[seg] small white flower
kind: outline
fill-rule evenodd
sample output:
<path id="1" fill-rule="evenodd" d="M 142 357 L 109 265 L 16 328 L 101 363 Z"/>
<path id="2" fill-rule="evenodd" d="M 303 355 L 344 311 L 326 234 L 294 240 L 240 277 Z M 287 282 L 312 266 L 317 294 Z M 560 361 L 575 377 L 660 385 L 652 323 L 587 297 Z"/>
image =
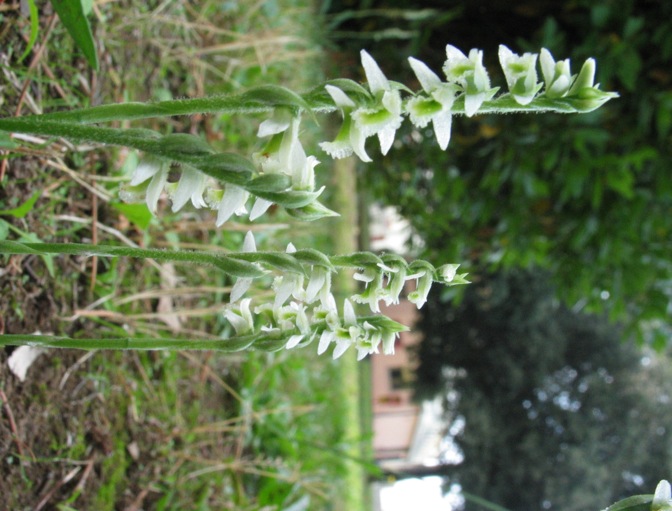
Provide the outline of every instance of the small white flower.
<path id="1" fill-rule="evenodd" d="M 388 272 L 387 277 L 387 287 L 382 290 L 384 291 L 382 298 L 386 305 L 399 304 L 400 300 L 400 296 L 405 284 L 407 272 L 405 267 L 400 265 L 392 272 Z"/>
<path id="2" fill-rule="evenodd" d="M 594 83 L 596 68 L 595 59 L 589 58 L 584 63 L 578 75 L 567 93 L 567 97 L 571 99 L 571 105 L 581 112 L 589 112 L 599 107 L 611 98 L 618 97 L 618 94 L 611 92 L 604 92 L 599 89 L 599 84 Z"/>
<path id="3" fill-rule="evenodd" d="M 320 296 L 322 303 L 331 292 L 331 272 L 329 269 L 319 266 L 314 266 L 311 272 L 310 278 L 306 287 L 305 298 L 307 303 L 312 303 Z"/>
<path id="4" fill-rule="evenodd" d="M 409 62 L 424 91 L 430 98 L 418 96 L 410 99 L 406 105 L 406 109 L 413 124 L 419 128 L 424 128 L 431 120 L 439 145 L 443 151 L 447 148 L 450 138 L 452 122 L 452 110 L 457 90 L 454 84 L 443 83 L 438 76 L 419 60 L 410 57 Z"/>
<path id="5" fill-rule="evenodd" d="M 425 304 L 433 283 L 433 279 L 431 273 L 426 270 L 422 270 L 416 274 L 406 277 L 410 279 L 416 278 L 416 290 L 408 294 L 408 299 L 419 309 Z"/>
<path id="6" fill-rule="evenodd" d="M 443 70 L 449 82 L 458 84 L 464 90 L 465 98 L 465 114 L 470 117 L 475 114 L 484 101 L 491 99 L 495 95 L 497 89 L 490 88 L 490 80 L 482 61 L 483 57 L 483 51 L 476 49 L 471 49 L 468 57 L 458 49 L 451 45 L 446 45 L 446 51 L 447 59 L 443 67 Z"/>
<path id="7" fill-rule="evenodd" d="M 306 293 L 303 288 L 304 278 L 302 274 L 292 272 L 288 272 L 274 279 L 273 288 L 276 293 L 274 304 L 274 308 L 280 308 L 285 302 L 291 296 L 300 301 L 304 301 L 306 297 Z M 285 251 L 288 253 L 293 253 L 297 251 L 294 245 L 290 243 Z"/>
<path id="8" fill-rule="evenodd" d="M 387 154 L 394 140 L 396 131 L 401 125 L 403 119 L 401 115 L 402 109 L 401 97 L 399 91 L 392 89 L 389 82 L 375 61 L 366 51 L 362 49 L 361 58 L 369 88 L 377 103 L 375 107 L 369 108 L 360 107 L 352 113 L 352 118 L 364 137 L 377 135 L 380 141 L 381 151 L 383 155 Z"/>
<path id="9" fill-rule="evenodd" d="M 354 278 L 358 275 L 361 276 L 359 280 L 363 280 L 362 276 L 369 278 L 366 274 L 368 271 L 373 274 L 373 279 L 367 282 L 365 290 L 360 294 L 356 294 L 351 298 L 358 303 L 368 304 L 371 311 L 375 313 L 380 313 L 379 301 L 387 294 L 383 288 L 383 272 L 379 270 L 373 271 L 369 268 L 366 268 L 364 274 L 356 274 Z"/>
<path id="10" fill-rule="evenodd" d="M 570 69 L 570 59 L 566 59 L 561 61 L 555 61 L 548 49 L 542 48 L 540 54 L 539 59 L 545 84 L 545 95 L 549 98 L 559 98 L 565 96 L 569 90 L 573 79 Z"/>
<path id="11" fill-rule="evenodd" d="M 232 306 L 223 311 L 225 317 L 232 325 L 237 335 L 242 335 L 253 332 L 254 328 L 254 324 L 250 308 L 251 298 L 246 298 L 241 301 L 239 307 Z"/>
<path id="12" fill-rule="evenodd" d="M 443 283 L 448 283 L 452 282 L 455 278 L 457 270 L 461 264 L 445 264 L 438 268 L 437 272 L 441 279 Z"/>
<path id="13" fill-rule="evenodd" d="M 500 44 L 499 49 L 499 58 L 501 66 L 504 72 L 509 90 L 516 102 L 522 105 L 526 105 L 530 103 L 543 85 L 537 82 L 536 64 L 537 58 L 537 54 L 526 53 L 521 56 L 514 53 L 506 46 Z"/>
<path id="14" fill-rule="evenodd" d="M 172 198 L 172 212 L 178 212 L 190 200 L 195 208 L 199 209 L 207 206 L 203 196 L 207 183 L 207 177 L 204 173 L 192 168 L 184 167 L 183 171 Z"/>
<path id="15" fill-rule="evenodd" d="M 234 303 L 246 293 L 251 286 L 253 279 L 249 278 L 239 277 L 230 292 L 230 302 Z M 243 248 L 243 252 L 257 252 L 256 245 L 252 232 L 248 231 L 244 239 Z"/>
<path id="16" fill-rule="evenodd" d="M 140 162 L 136 168 L 131 178 L 130 185 L 137 186 L 151 178 L 151 180 L 146 191 L 146 202 L 149 209 L 154 215 L 156 213 L 158 201 L 163 190 L 167 182 L 169 167 L 169 163 L 160 159 L 151 157 L 147 157 Z"/>
<path id="17" fill-rule="evenodd" d="M 356 123 L 353 122 L 351 114 L 356 107 L 355 103 L 340 89 L 331 85 L 326 85 L 325 87 L 339 109 L 343 117 L 343 123 L 334 141 L 332 142 L 323 142 L 318 145 L 334 159 L 339 159 L 347 157 L 354 153 L 364 162 L 372 162 L 365 150 L 365 143 L 366 137 Z"/>

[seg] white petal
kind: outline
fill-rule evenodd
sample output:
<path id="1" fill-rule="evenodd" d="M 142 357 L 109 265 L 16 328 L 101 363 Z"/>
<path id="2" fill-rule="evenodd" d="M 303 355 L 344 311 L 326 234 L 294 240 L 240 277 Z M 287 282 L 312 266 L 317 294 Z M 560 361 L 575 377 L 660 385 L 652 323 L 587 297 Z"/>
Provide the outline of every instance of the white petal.
<path id="1" fill-rule="evenodd" d="M 356 325 L 357 318 L 353 307 L 351 303 L 348 299 L 345 299 L 344 302 L 343 316 L 345 324 L 351 326 Z"/>
<path id="2" fill-rule="evenodd" d="M 667 509 L 667 506 L 669 506 L 672 499 L 672 489 L 669 482 L 666 480 L 661 480 L 658 484 L 655 491 L 652 504 L 652 509 L 654 510 L 662 508 Z"/>
<path id="3" fill-rule="evenodd" d="M 288 341 L 285 346 L 286 349 L 290 349 L 296 347 L 304 337 L 303 335 L 292 335 Z"/>
<path id="4" fill-rule="evenodd" d="M 365 143 L 366 137 L 354 122 L 350 131 L 350 140 L 352 148 L 355 154 L 359 157 L 361 161 L 366 162 L 371 162 L 372 160 L 366 152 L 365 147 Z"/>
<path id="5" fill-rule="evenodd" d="M 542 69 L 542 74 L 547 87 L 551 87 L 555 73 L 555 62 L 550 52 L 546 48 L 542 48 L 540 52 L 539 60 L 541 69 Z"/>
<path id="6" fill-rule="evenodd" d="M 334 349 L 332 356 L 334 360 L 340 358 L 350 346 L 351 342 L 343 340 L 337 340 L 336 342 L 336 346 Z"/>
<path id="7" fill-rule="evenodd" d="M 317 354 L 320 355 L 324 353 L 328 348 L 334 337 L 334 332 L 326 330 L 321 334 L 318 346 Z"/>
<path id="8" fill-rule="evenodd" d="M 362 63 L 369 87 L 370 90 L 373 94 L 390 89 L 389 82 L 375 61 L 365 50 L 361 50 L 360 54 Z"/>
<path id="9" fill-rule="evenodd" d="M 276 109 L 271 118 L 264 121 L 260 124 L 258 131 L 257 136 L 261 138 L 267 137 L 285 131 L 290 125 L 292 117 L 291 113 L 285 109 Z"/>
<path id="10" fill-rule="evenodd" d="M 334 101 L 337 107 L 342 109 L 347 108 L 347 109 L 356 107 L 356 105 L 340 88 L 330 85 L 325 85 L 325 88 Z"/>
<path id="11" fill-rule="evenodd" d="M 424 91 L 429 94 L 430 93 L 441 85 L 441 79 L 424 63 L 412 57 L 409 57 L 409 62 Z"/>
<path id="12" fill-rule="evenodd" d="M 442 111 L 435 115 L 432 119 L 434 129 L 438 143 L 441 149 L 445 150 L 449 143 L 451 135 L 452 119 L 451 113 L 447 111 Z"/>
<path id="13" fill-rule="evenodd" d="M 249 278 L 238 278 L 236 282 L 232 288 L 230 294 L 230 303 L 234 303 L 238 301 L 248 290 L 251 286 L 253 279 Z"/>
<path id="14" fill-rule="evenodd" d="M 162 162 L 155 159 L 149 159 L 145 160 L 141 160 L 132 175 L 130 183 L 131 186 L 137 186 L 156 174 L 161 170 Z"/>
<path id="15" fill-rule="evenodd" d="M 253 206 L 249 216 L 250 221 L 254 221 L 265 213 L 273 203 L 273 202 L 267 200 L 262 198 L 257 198 Z"/>
<path id="16" fill-rule="evenodd" d="M 331 158 L 336 159 L 341 159 L 353 155 L 353 148 L 350 143 L 342 141 L 334 141 L 332 142 L 322 142 L 319 144 L 320 148 L 324 150 Z"/>
<path id="17" fill-rule="evenodd" d="M 179 211 L 194 195 L 198 196 L 200 191 L 201 201 L 202 203 L 202 195 L 205 175 L 194 169 L 184 169 L 177 186 L 177 188 L 172 198 L 173 203 L 172 208 L 173 212 Z M 198 200 L 194 202 L 195 207 Z"/>
<path id="18" fill-rule="evenodd" d="M 364 348 L 357 348 L 357 353 L 358 351 L 357 357 L 357 361 L 361 361 L 362 360 L 369 354 L 369 350 Z"/>
<path id="19" fill-rule="evenodd" d="M 457 59 L 467 59 L 466 55 L 457 48 L 456 47 L 449 44 L 446 47 L 446 52 L 447 58 L 448 60 Z"/>
<path id="20" fill-rule="evenodd" d="M 168 173 L 167 168 L 162 168 L 158 173 L 153 176 L 147 189 L 146 202 L 151 212 L 156 213 L 158 201 L 162 191 L 167 181 Z"/>
<path id="21" fill-rule="evenodd" d="M 248 252 L 248 253 L 257 251 L 254 235 L 253 235 L 252 231 L 248 231 L 245 236 L 244 238 L 243 247 L 243 252 Z"/>
<path id="22" fill-rule="evenodd" d="M 286 249 L 286 253 L 291 254 L 297 252 L 297 250 L 295 246 L 291 242 L 287 245 Z"/>
<path id="23" fill-rule="evenodd" d="M 227 185 L 225 191 L 218 208 L 218 213 L 216 221 L 216 226 L 218 227 L 225 223 L 239 208 L 243 207 L 249 195 L 247 191 L 240 187 L 233 185 Z"/>
<path id="24" fill-rule="evenodd" d="M 465 114 L 469 117 L 473 116 L 481 106 L 485 98 L 485 94 L 483 93 L 472 95 L 465 95 Z"/>
<path id="25" fill-rule="evenodd" d="M 311 303 L 316 299 L 318 294 L 324 285 L 326 281 L 326 270 L 322 269 L 313 269 L 310 279 L 306 288 L 306 302 Z"/>
<path id="26" fill-rule="evenodd" d="M 509 72 L 508 68 L 508 64 L 513 60 L 515 54 L 506 46 L 500 44 L 499 47 L 498 53 L 500 64 L 506 76 Z"/>
<path id="27" fill-rule="evenodd" d="M 386 155 L 391 147 L 393 143 L 395 138 L 396 128 L 386 128 L 378 132 L 378 136 L 381 148 L 382 155 Z"/>

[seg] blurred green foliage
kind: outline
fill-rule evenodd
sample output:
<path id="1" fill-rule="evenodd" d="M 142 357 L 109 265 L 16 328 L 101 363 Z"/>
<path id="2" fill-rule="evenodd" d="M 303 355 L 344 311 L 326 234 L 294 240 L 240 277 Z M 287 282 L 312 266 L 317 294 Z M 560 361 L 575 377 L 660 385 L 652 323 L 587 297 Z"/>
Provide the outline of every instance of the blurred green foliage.
<path id="1" fill-rule="evenodd" d="M 489 276 L 468 287 L 460 305 L 443 305 L 437 293 L 430 295 L 420 326 L 426 338 L 418 347 L 420 366 L 416 374 L 421 393 L 443 395 L 449 433 L 464 456 L 464 462 L 450 467 L 448 484 L 459 483 L 465 491 L 512 510 L 555 509 L 570 511 L 597 509 L 632 494 L 647 493 L 670 471 L 672 438 L 669 427 L 672 411 L 667 404 L 671 390 L 669 360 L 620 341 L 620 331 L 602 317 L 575 312 L 559 303 L 546 272 L 513 270 Z M 476 509 L 469 501 L 465 509 Z"/>
<path id="2" fill-rule="evenodd" d="M 667 332 L 656 322 L 669 315 L 672 276 L 671 251 L 672 220 L 671 138 L 672 132 L 672 3 L 626 0 L 594 2 L 584 0 L 559 2 L 403 2 L 405 10 L 436 9 L 437 15 L 431 21 L 418 25 L 412 38 L 376 41 L 371 52 L 387 73 L 413 85 L 405 60 L 412 53 L 438 72 L 445 58 L 444 48 L 448 42 L 465 50 L 482 47 L 494 85 L 505 85 L 497 59 L 497 44 L 505 44 L 520 53 L 547 47 L 557 59 L 572 57 L 575 74 L 584 58 L 595 56 L 602 90 L 616 91 L 622 96 L 595 112 L 586 115 L 490 116 L 454 119 L 452 142 L 445 153 L 437 148 L 431 131 L 407 129 L 388 156 L 369 166 L 361 177 L 375 199 L 398 206 L 424 240 L 423 255 L 437 261 L 464 262 L 474 274 L 498 268 L 540 266 L 551 271 L 560 294 L 571 304 L 584 303 L 592 310 L 607 309 L 612 317 L 638 326 L 639 340 L 664 346 Z M 403 7 L 397 1 L 359 1 L 372 15 L 342 22 L 341 28 L 376 32 L 383 18 L 372 13 Z"/>

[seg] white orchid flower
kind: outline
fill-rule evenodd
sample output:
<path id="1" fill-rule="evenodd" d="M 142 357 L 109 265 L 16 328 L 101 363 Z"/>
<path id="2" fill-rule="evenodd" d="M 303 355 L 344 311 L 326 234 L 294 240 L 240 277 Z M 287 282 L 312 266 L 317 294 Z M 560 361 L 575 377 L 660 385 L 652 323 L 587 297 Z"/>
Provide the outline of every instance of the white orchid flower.
<path id="1" fill-rule="evenodd" d="M 417 128 L 424 128 L 431 120 L 439 145 L 442 150 L 446 149 L 450 140 L 452 121 L 452 108 L 458 88 L 453 84 L 445 83 L 424 63 L 410 56 L 409 63 L 428 98 L 417 96 L 409 100 L 406 105 L 406 111 L 409 115 L 411 121 Z"/>
<path id="2" fill-rule="evenodd" d="M 242 215 L 247 212 L 245 205 L 249 197 L 249 192 L 238 186 L 230 184 L 227 184 L 223 195 L 217 207 L 218 211 L 216 222 L 216 226 L 218 227 L 224 224 L 233 214 Z"/>
<path id="3" fill-rule="evenodd" d="M 276 293 L 274 304 L 275 309 L 279 309 L 287 300 L 291 296 L 297 300 L 304 301 L 306 297 L 306 293 L 303 288 L 304 278 L 302 274 L 292 272 L 288 272 L 274 279 L 273 288 Z M 285 252 L 290 254 L 296 252 L 296 249 L 292 243 L 289 243 Z"/>
<path id="4" fill-rule="evenodd" d="M 151 178 L 146 191 L 146 203 L 150 211 L 154 214 L 156 213 L 159 198 L 167 182 L 169 167 L 169 163 L 158 158 L 148 157 L 140 161 L 140 162 L 134 171 L 130 182 L 130 186 L 138 186 Z"/>
<path id="5" fill-rule="evenodd" d="M 422 270 L 415 274 L 407 276 L 407 280 L 416 279 L 416 290 L 415 290 L 408 294 L 408 299 L 419 309 L 425 304 L 433 283 L 433 278 L 430 272 L 426 270 Z"/>
<path id="6" fill-rule="evenodd" d="M 391 87 L 389 82 L 375 61 L 366 51 L 362 50 L 360 54 L 370 91 L 376 100 L 377 106 L 370 108 L 360 107 L 352 113 L 353 121 L 365 137 L 377 135 L 379 139 L 382 154 L 386 155 L 393 143 L 396 131 L 401 125 L 403 119 L 401 115 L 402 111 L 402 103 L 399 91 Z"/>
<path id="7" fill-rule="evenodd" d="M 539 60 L 545 84 L 545 95 L 549 98 L 559 98 L 565 96 L 569 90 L 573 80 L 570 69 L 570 59 L 561 60 L 556 62 L 550 52 L 543 47 L 540 52 Z"/>
<path id="8" fill-rule="evenodd" d="M 491 88 L 489 77 L 482 61 L 483 57 L 483 50 L 471 49 L 468 57 L 458 49 L 451 45 L 446 45 L 446 51 L 447 59 L 443 66 L 443 70 L 449 82 L 457 84 L 463 89 L 465 96 L 464 106 L 466 115 L 470 117 L 475 114 L 481 106 L 483 102 L 492 98 L 496 92 L 498 88 Z"/>
<path id="9" fill-rule="evenodd" d="M 357 124 L 353 122 L 351 115 L 357 105 L 339 88 L 331 85 L 326 85 L 325 88 L 340 111 L 343 118 L 343 123 L 334 141 L 332 142 L 323 142 L 318 145 L 334 159 L 340 159 L 350 156 L 354 153 L 364 162 L 372 162 L 365 150 L 365 143 L 366 137 Z"/>
<path id="10" fill-rule="evenodd" d="M 516 102 L 522 105 L 526 105 L 530 103 L 543 85 L 537 82 L 537 75 L 536 68 L 537 54 L 526 53 L 521 56 L 512 52 L 507 46 L 499 45 L 499 58 L 501 66 L 504 72 L 509 90 Z"/>
<path id="11" fill-rule="evenodd" d="M 232 325 L 237 335 L 242 335 L 253 332 L 254 328 L 254 323 L 250 308 L 251 298 L 247 298 L 242 300 L 239 306 L 230 306 L 229 308 L 225 309 L 223 313 L 225 317 Z"/>
<path id="12" fill-rule="evenodd" d="M 176 188 L 171 196 L 172 202 L 172 212 L 178 212 L 190 200 L 195 208 L 199 209 L 207 206 L 203 197 L 207 184 L 207 176 L 203 173 L 193 168 L 184 167 L 182 174 Z"/>

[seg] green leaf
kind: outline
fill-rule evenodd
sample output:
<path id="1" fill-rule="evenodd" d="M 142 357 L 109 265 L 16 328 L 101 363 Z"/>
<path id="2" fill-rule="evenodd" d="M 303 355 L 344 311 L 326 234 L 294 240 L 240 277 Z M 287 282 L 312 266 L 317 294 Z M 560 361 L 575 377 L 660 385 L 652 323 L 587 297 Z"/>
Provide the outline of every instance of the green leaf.
<path id="1" fill-rule="evenodd" d="M 98 59 L 91 29 L 88 21 L 86 17 L 82 0 L 51 0 L 52 6 L 57 13 L 61 21 L 66 28 L 78 47 L 84 54 L 91 67 L 97 71 L 99 68 Z"/>
<path id="2" fill-rule="evenodd" d="M 248 159 L 234 153 L 219 153 L 215 154 L 211 154 L 193 159 L 191 164 L 206 174 L 218 180 L 233 184 L 240 185 L 247 184 L 252 176 L 256 173 L 256 169 L 253 163 Z"/>
<path id="3" fill-rule="evenodd" d="M 331 261 L 335 266 L 352 267 L 358 267 L 360 268 L 368 266 L 375 266 L 383 263 L 381 258 L 370 252 L 358 252 L 346 255 L 332 256 Z"/>
<path id="4" fill-rule="evenodd" d="M 148 227 L 153 217 L 145 203 L 130 204 L 122 202 L 111 202 L 110 205 L 121 213 L 131 222 L 142 230 L 146 230 Z"/>
<path id="5" fill-rule="evenodd" d="M 288 208 L 287 213 L 292 217 L 302 221 L 314 221 L 329 217 L 341 216 L 336 212 L 329 209 L 318 201 L 314 201 L 309 204 L 298 208 Z"/>
<path id="6" fill-rule="evenodd" d="M 167 156 L 173 155 L 184 156 L 201 155 L 212 154 L 213 150 L 207 142 L 198 136 L 182 133 L 163 136 L 159 142 L 158 147 L 161 151 L 165 151 Z"/>
<path id="7" fill-rule="evenodd" d="M 14 241 L 6 240 L 2 240 L 0 243 L 0 253 L 5 254 L 29 254 L 44 255 L 44 252 L 38 250 L 34 248 L 28 246 L 23 243 Z"/>
<path id="8" fill-rule="evenodd" d="M 293 253 L 294 258 L 304 264 L 315 266 L 319 266 L 324 267 L 331 270 L 334 270 L 334 267 L 331 262 L 329 258 L 324 254 L 314 249 L 301 249 Z"/>
<path id="9" fill-rule="evenodd" d="M 235 259 L 255 263 L 263 263 L 276 268 L 280 270 L 305 275 L 305 271 L 302 265 L 290 254 L 278 252 L 252 252 L 248 253 L 240 253 L 230 254 L 229 257 Z"/>
<path id="10" fill-rule="evenodd" d="M 16 218 L 23 218 L 33 209 L 34 205 L 41 195 L 41 191 L 36 191 L 28 200 L 21 205 L 17 207 L 12 209 L 0 210 L 0 215 L 5 215 L 12 216 Z"/>
<path id="11" fill-rule="evenodd" d="M 30 19 L 30 34 L 28 43 L 26 48 L 24 52 L 19 59 L 19 62 L 23 61 L 32 49 L 36 41 L 38 35 L 39 27 L 39 17 L 37 8 L 35 4 L 34 0 L 28 0 L 29 13 Z"/>
<path id="12" fill-rule="evenodd" d="M 246 183 L 246 189 L 252 193 L 259 192 L 280 192 L 287 189 L 291 184 L 291 178 L 285 174 L 263 174 Z"/>
<path id="13" fill-rule="evenodd" d="M 603 511 L 650 511 L 653 499 L 653 495 L 635 495 L 637 496 L 632 496 L 617 502 L 608 507 Z"/>
<path id="14" fill-rule="evenodd" d="M 310 106 L 305 99 L 293 91 L 284 87 L 273 85 L 266 85 L 254 88 L 242 94 L 241 98 L 244 103 L 251 104 L 256 104 L 263 106 L 298 108 L 311 112 Z"/>
<path id="15" fill-rule="evenodd" d="M 286 208 L 300 208 L 309 204 L 316 200 L 319 195 L 321 194 L 322 190 L 315 192 L 300 191 L 290 190 L 291 191 L 279 192 L 255 192 L 255 195 L 280 205 Z"/>

